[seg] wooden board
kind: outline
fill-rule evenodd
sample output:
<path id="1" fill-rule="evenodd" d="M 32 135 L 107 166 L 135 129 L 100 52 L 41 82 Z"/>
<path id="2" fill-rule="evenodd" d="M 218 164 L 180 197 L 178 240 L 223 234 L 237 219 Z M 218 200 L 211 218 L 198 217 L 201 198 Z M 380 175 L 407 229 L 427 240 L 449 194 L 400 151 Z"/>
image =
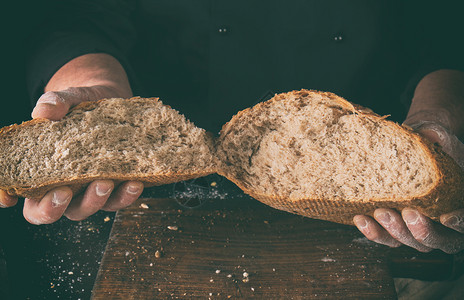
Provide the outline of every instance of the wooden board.
<path id="1" fill-rule="evenodd" d="M 321 298 L 392 299 L 396 298 L 393 282 L 388 270 L 386 260 L 353 227 L 305 218 L 272 209 L 256 201 L 247 198 L 234 200 L 216 200 L 194 209 L 182 209 L 175 201 L 167 199 L 139 199 L 137 203 L 117 214 L 92 294 L 94 299 L 154 299 L 199 297 L 204 298 L 277 298 L 296 299 Z"/>

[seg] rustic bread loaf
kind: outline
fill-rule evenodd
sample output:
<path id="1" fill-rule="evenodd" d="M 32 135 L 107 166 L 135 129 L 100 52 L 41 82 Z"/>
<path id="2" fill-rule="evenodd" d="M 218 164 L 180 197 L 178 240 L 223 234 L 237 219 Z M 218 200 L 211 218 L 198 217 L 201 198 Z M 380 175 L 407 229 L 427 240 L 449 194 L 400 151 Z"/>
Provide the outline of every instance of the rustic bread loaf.
<path id="1" fill-rule="evenodd" d="M 60 121 L 53 121 L 38 119 L 3 128 L 0 132 L 0 189 L 6 190 L 9 194 L 34 198 L 41 197 L 51 188 L 61 185 L 70 185 L 76 193 L 84 186 L 95 179 L 138 180 L 148 183 L 159 185 L 206 175 L 216 171 L 213 161 L 213 139 L 203 130 L 195 126 L 176 111 L 155 98 L 135 98 L 128 99 L 107 99 L 96 102 L 86 102 L 77 106 Z"/>
<path id="2" fill-rule="evenodd" d="M 464 174 L 457 164 L 436 145 L 432 145 L 410 130 L 330 93 L 302 90 L 277 95 L 272 99 L 240 112 L 225 125 L 216 141 L 202 129 L 196 127 L 176 111 L 153 98 L 107 99 L 96 102 L 87 102 L 75 107 L 62 121 L 34 120 L 0 129 L 0 188 L 12 195 L 39 198 L 55 186 L 70 185 L 76 193 L 94 179 L 139 180 L 147 183 L 164 184 L 202 176 L 217 172 L 232 181 L 251 196 L 275 208 L 310 217 L 348 224 L 356 214 L 372 214 L 376 208 L 396 208 L 412 207 L 437 220 L 440 214 L 464 207 Z"/>
<path id="3" fill-rule="evenodd" d="M 462 171 L 453 160 L 436 146 L 432 145 L 410 130 L 360 107 L 356 107 L 347 101 L 333 94 L 302 90 L 278 95 L 270 100 L 240 112 L 223 127 L 217 145 L 217 153 L 220 163 L 218 172 L 232 181 L 251 196 L 275 208 L 315 218 L 350 224 L 355 214 L 372 214 L 376 208 L 397 208 L 414 207 L 436 220 L 441 214 L 464 206 L 464 177 Z"/>

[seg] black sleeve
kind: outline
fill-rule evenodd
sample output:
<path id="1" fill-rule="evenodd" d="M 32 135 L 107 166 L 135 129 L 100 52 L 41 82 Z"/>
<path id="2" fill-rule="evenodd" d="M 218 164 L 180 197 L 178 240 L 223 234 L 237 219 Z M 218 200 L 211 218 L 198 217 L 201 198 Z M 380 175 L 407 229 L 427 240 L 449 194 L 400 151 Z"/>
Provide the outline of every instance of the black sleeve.
<path id="1" fill-rule="evenodd" d="M 44 20 L 29 38 L 29 51 L 27 67 L 27 82 L 29 95 L 34 103 L 43 92 L 45 86 L 49 80 L 58 69 L 72 59 L 88 53 L 106 53 L 115 57 L 122 64 L 129 76 L 131 83 L 135 80 L 127 57 L 136 40 L 136 32 L 133 22 L 133 16 L 135 9 L 134 1 L 126 0 L 63 0 L 47 2 L 49 9 Z"/>
<path id="2" fill-rule="evenodd" d="M 451 69 L 464 71 L 464 45 L 461 32 L 464 27 L 464 20 L 461 16 L 462 9 L 462 5 L 455 1 L 444 0 L 439 2 L 433 1 L 412 1 L 406 1 L 406 5 L 403 18 L 403 42 L 409 58 L 411 62 L 415 65 L 415 69 L 403 94 L 402 99 L 403 104 L 409 107 L 414 93 L 415 88 L 421 79 L 426 75 L 434 71 L 441 69 Z"/>

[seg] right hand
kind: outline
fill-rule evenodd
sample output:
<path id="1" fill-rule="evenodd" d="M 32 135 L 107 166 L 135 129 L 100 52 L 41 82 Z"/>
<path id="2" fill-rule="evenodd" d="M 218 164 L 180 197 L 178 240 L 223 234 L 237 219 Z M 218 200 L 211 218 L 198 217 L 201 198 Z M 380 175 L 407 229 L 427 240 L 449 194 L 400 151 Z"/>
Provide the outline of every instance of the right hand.
<path id="1" fill-rule="evenodd" d="M 74 195 L 69 187 L 66 186 L 58 187 L 50 191 L 41 199 L 25 199 L 23 213 L 26 220 L 33 224 L 50 224 L 60 219 L 63 215 L 72 220 L 83 220 L 101 209 L 108 211 L 115 211 L 126 207 L 131 204 L 139 197 L 142 192 L 144 187 L 142 183 L 137 181 L 122 182 L 117 188 L 112 180 L 97 180 L 89 184 L 85 192 L 79 195 Z M 59 120 L 65 116 L 71 108 L 84 101 L 93 101 L 105 98 L 118 97 L 122 97 L 117 90 L 107 86 L 97 85 L 98 86 L 78 87 L 73 87 L 58 91 L 52 91 L 44 93 L 39 99 L 32 113 L 32 118 L 44 118 L 52 120 Z M 0 207 L 10 207 L 16 204 L 17 198 L 9 195 L 0 189 Z"/>

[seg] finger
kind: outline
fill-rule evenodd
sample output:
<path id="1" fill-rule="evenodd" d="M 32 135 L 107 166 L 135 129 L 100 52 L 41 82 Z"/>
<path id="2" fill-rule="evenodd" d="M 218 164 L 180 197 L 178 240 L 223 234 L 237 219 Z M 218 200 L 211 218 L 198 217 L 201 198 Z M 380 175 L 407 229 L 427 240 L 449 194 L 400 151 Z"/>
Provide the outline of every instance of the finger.
<path id="1" fill-rule="evenodd" d="M 445 226 L 455 230 L 461 233 L 464 233 L 464 209 L 460 209 L 462 210 L 457 210 L 453 212 L 446 214 L 441 215 L 440 218 L 440 222 Z"/>
<path id="2" fill-rule="evenodd" d="M 143 183 L 136 181 L 128 181 L 119 186 L 116 192 L 112 194 L 102 209 L 108 211 L 116 211 L 126 207 L 133 203 L 140 196 L 143 191 Z"/>
<path id="3" fill-rule="evenodd" d="M 409 230 L 404 221 L 399 213 L 393 210 L 389 209 L 377 209 L 374 213 L 374 217 L 379 224 L 394 238 L 403 244 L 416 249 L 422 252 L 428 252 L 433 250 L 417 241 Z"/>
<path id="4" fill-rule="evenodd" d="M 54 222 L 61 218 L 68 205 L 72 198 L 72 190 L 68 187 L 60 187 L 50 191 L 41 199 L 30 199 L 26 198 L 24 204 L 23 213 L 26 220 L 32 224 L 49 224 Z"/>
<path id="5" fill-rule="evenodd" d="M 464 249 L 464 235 L 433 221 L 421 214 L 416 210 L 405 208 L 402 212 L 403 219 L 416 240 L 428 247 L 441 250 L 447 253 L 456 253 L 463 249 Z"/>
<path id="6" fill-rule="evenodd" d="M 0 208 L 5 208 L 10 207 L 16 205 L 18 198 L 10 195 L 4 191 L 2 190 L 0 190 Z"/>
<path id="7" fill-rule="evenodd" d="M 353 220 L 358 229 L 370 240 L 374 242 L 392 247 L 398 247 L 402 244 L 395 239 L 383 228 L 375 221 L 371 217 L 360 215 L 356 215 Z"/>
<path id="8" fill-rule="evenodd" d="M 65 116 L 68 112 L 71 107 L 76 105 L 85 99 L 83 94 L 79 95 L 78 91 L 71 92 L 65 91 L 51 91 L 43 94 L 38 100 L 31 114 L 33 118 L 44 118 L 52 120 L 59 120 Z"/>
<path id="9" fill-rule="evenodd" d="M 82 220 L 92 215 L 98 211 L 104 206 L 110 195 L 114 187 L 113 181 L 109 180 L 99 180 L 91 183 L 87 188 L 84 194 L 77 197 L 71 201 L 64 214 L 68 219 L 76 221 Z"/>

